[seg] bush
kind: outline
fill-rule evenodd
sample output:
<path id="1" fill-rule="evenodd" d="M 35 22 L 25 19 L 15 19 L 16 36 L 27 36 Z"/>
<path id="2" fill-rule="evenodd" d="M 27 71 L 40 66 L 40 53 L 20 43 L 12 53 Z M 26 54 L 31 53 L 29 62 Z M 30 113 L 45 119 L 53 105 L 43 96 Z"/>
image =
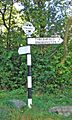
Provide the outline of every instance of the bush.
<path id="1" fill-rule="evenodd" d="M 72 78 L 71 71 L 72 67 L 71 60 L 72 58 L 71 53 L 69 53 L 65 62 L 65 64 L 61 64 L 60 62 L 62 55 L 62 47 L 60 47 L 58 51 L 51 57 L 50 58 L 48 57 L 52 55 L 50 54 L 52 47 L 50 46 L 48 47 L 44 46 L 38 47 L 32 46 L 32 72 L 33 88 L 36 90 L 43 92 L 48 92 L 46 91 L 52 92 L 56 89 L 62 89 L 66 86 L 68 86 L 72 85 Z M 26 55 L 18 55 L 17 50 L 18 49 L 7 51 L 6 52 L 5 48 L 1 54 L 0 61 L 1 59 L 0 71 L 1 89 L 15 89 L 21 87 L 26 87 L 27 81 L 27 68 L 26 59 Z"/>

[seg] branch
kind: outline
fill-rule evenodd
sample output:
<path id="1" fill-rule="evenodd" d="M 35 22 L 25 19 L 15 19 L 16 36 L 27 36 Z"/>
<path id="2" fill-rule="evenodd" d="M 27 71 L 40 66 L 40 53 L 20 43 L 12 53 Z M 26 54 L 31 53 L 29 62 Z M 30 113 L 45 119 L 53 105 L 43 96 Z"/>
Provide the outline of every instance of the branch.
<path id="1" fill-rule="evenodd" d="M 11 24 L 10 26 L 11 18 L 12 10 L 13 6 L 13 2 L 10 9 L 10 11 L 9 22 L 9 31 L 11 26 Z"/>
<path id="2" fill-rule="evenodd" d="M 6 3 L 2 9 L 0 9 L 0 13 L 3 14 L 5 14 L 6 10 Z"/>
<path id="3" fill-rule="evenodd" d="M 9 29 L 7 25 L 6 26 L 5 18 L 6 6 L 6 4 L 3 9 L 0 9 L 0 13 L 1 13 L 4 26 L 8 29 L 7 30 Z"/>
<path id="4" fill-rule="evenodd" d="M 61 45 L 58 46 L 54 49 L 52 51 L 49 57 L 48 56 L 49 60 L 58 50 L 60 46 Z"/>
<path id="5" fill-rule="evenodd" d="M 5 14 L 2 14 L 2 18 L 4 26 L 8 29 L 6 30 L 9 30 L 9 28 L 6 24 L 5 19 Z"/>
<path id="6" fill-rule="evenodd" d="M 1 8 L 0 10 L 1 15 L 2 13 Z"/>
<path id="7" fill-rule="evenodd" d="M 68 51 L 68 44 L 67 46 L 68 42 L 68 37 L 70 26 L 72 22 L 72 17 L 69 17 L 67 21 L 65 34 L 64 39 L 64 53 L 63 57 L 61 61 L 62 64 L 64 64 L 64 62 L 65 62 Z"/>

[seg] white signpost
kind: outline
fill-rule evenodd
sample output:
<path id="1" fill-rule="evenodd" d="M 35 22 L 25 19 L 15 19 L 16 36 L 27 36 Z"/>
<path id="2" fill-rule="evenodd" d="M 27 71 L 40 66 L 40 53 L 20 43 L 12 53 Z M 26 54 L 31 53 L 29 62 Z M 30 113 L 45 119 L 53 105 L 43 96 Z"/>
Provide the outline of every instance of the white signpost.
<path id="1" fill-rule="evenodd" d="M 33 32 L 34 32 L 35 28 L 32 24 L 33 23 L 27 22 L 22 26 L 22 28 L 28 37 L 30 37 Z"/>
<path id="2" fill-rule="evenodd" d="M 28 38 L 27 41 L 28 44 L 34 44 L 32 45 L 36 44 L 34 45 L 47 44 L 61 44 L 63 41 L 63 39 L 58 37 L 53 38 L 51 37 L 47 38 Z"/>
<path id="3" fill-rule="evenodd" d="M 20 47 L 18 50 L 18 53 L 21 54 L 25 54 L 30 53 L 30 46 L 22 46 L 24 47 Z"/>
<path id="4" fill-rule="evenodd" d="M 18 50 L 18 53 L 21 54 L 27 54 L 27 59 L 28 73 L 27 79 L 28 81 L 28 107 L 31 108 L 32 106 L 32 81 L 31 66 L 31 56 L 30 49 L 30 45 L 37 45 L 52 44 L 61 44 L 63 41 L 63 39 L 59 37 L 55 37 L 43 38 L 30 38 L 32 33 L 34 32 L 35 28 L 32 24 L 33 23 L 27 22 L 22 26 L 22 28 L 26 34 L 28 38 L 29 37 L 28 39 L 27 37 L 27 46 L 20 47 Z"/>

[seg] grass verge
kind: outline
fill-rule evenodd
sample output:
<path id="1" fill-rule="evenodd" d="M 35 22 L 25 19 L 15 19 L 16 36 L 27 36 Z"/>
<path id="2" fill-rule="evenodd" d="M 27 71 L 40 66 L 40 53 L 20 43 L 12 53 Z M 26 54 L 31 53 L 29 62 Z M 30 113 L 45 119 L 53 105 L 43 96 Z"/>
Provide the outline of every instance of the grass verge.
<path id="1" fill-rule="evenodd" d="M 34 92 L 33 97 L 33 102 L 32 109 L 30 109 L 26 106 L 25 108 L 19 109 L 13 107 L 7 104 L 9 103 L 6 101 L 13 99 L 17 99 L 22 100 L 27 103 L 27 92 L 22 89 L 19 89 L 15 90 L 8 92 L 10 91 L 0 91 L 0 120 L 72 120 L 72 113 L 71 115 L 67 117 L 63 116 L 53 113 L 49 113 L 48 109 L 55 106 L 59 106 L 72 105 L 72 90 L 71 88 L 67 88 L 69 89 L 64 89 L 66 90 L 57 92 L 54 94 L 50 93 L 52 94 L 47 93 L 38 95 L 37 92 Z"/>

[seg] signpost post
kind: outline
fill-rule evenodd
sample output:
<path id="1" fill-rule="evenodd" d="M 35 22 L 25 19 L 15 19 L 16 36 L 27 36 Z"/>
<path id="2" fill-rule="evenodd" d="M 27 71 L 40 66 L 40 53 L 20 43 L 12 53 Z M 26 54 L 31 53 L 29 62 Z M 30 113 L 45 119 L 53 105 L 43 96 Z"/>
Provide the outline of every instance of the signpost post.
<path id="1" fill-rule="evenodd" d="M 28 107 L 31 108 L 32 102 L 32 81 L 31 66 L 31 56 L 30 49 L 30 45 L 37 45 L 52 44 L 61 44 L 63 41 L 63 39 L 59 37 L 55 37 L 43 38 L 31 38 L 31 34 L 34 32 L 35 28 L 32 24 L 33 23 L 27 22 L 22 26 L 22 28 L 27 36 L 27 46 L 24 46 L 19 48 L 18 51 L 19 54 L 27 54 L 27 59 L 28 73 L 27 79 L 28 81 Z"/>
<path id="2" fill-rule="evenodd" d="M 27 79 L 28 83 L 28 107 L 31 108 L 32 102 L 32 79 L 31 66 L 31 54 L 29 50 L 29 53 L 27 49 L 26 53 L 27 51 L 27 59 L 28 73 Z M 22 26 L 22 28 L 27 36 L 28 38 L 26 39 L 30 38 L 32 33 L 34 32 L 35 28 L 32 24 L 33 23 L 27 22 Z M 30 45 L 27 44 L 26 48 L 28 45 L 30 51 Z"/>

